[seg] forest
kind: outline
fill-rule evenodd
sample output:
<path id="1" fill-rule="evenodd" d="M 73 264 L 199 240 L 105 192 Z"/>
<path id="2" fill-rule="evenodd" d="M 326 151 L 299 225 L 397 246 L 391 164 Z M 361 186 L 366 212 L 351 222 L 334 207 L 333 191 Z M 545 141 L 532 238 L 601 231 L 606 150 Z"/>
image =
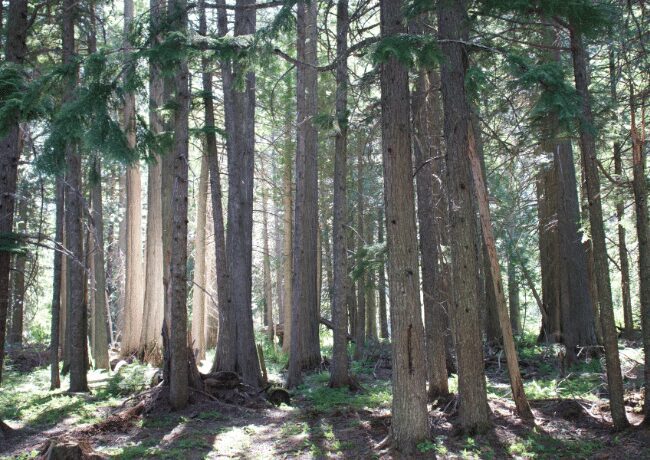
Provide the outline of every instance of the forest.
<path id="1" fill-rule="evenodd" d="M 650 151 L 650 4 L 645 0 L 0 0 L 0 459 L 251 459 L 392 458 L 569 459 L 650 458 L 650 237 L 646 159 Z"/>

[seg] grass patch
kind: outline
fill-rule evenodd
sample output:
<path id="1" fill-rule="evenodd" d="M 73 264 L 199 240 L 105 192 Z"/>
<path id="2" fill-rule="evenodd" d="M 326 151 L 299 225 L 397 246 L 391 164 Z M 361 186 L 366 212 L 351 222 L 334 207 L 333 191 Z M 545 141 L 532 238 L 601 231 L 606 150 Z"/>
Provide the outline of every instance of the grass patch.
<path id="1" fill-rule="evenodd" d="M 346 388 L 330 388 L 326 385 L 329 380 L 329 374 L 326 372 L 310 375 L 305 379 L 305 383 L 298 388 L 298 392 L 310 401 L 315 411 L 325 413 L 345 407 L 351 408 L 355 410 L 389 408 L 392 401 L 392 396 L 391 385 L 389 381 L 377 381 L 365 386 L 365 391 L 356 393 L 351 392 Z"/>
<path id="2" fill-rule="evenodd" d="M 601 441 L 590 439 L 570 440 L 553 438 L 549 435 L 533 430 L 530 434 L 514 442 L 509 446 L 508 450 L 511 455 L 526 458 L 551 459 L 557 458 L 558 453 L 562 453 L 563 458 L 585 459 L 590 457 L 604 446 Z"/>

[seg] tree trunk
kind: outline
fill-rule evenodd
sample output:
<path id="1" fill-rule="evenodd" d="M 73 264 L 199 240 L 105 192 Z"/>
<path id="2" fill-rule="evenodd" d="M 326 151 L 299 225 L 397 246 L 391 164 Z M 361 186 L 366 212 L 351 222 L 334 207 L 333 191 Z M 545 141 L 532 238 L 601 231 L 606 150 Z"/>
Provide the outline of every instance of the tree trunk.
<path id="1" fill-rule="evenodd" d="M 92 334 L 92 354 L 95 364 L 95 368 L 110 370 L 108 350 L 109 342 L 107 323 L 107 300 L 103 234 L 104 230 L 103 215 L 103 206 L 100 159 L 96 157 L 94 161 L 94 181 L 91 191 L 91 196 L 93 228 L 92 232 L 94 245 L 92 254 L 94 286 L 92 292 L 94 303 L 91 326 Z"/>
<path id="2" fill-rule="evenodd" d="M 631 106 L 631 130 L 633 161 L 633 187 L 635 203 L 637 236 L 639 244 L 639 275 L 642 334 L 645 364 L 650 362 L 650 229 L 648 225 L 650 215 L 648 211 L 647 180 L 645 165 L 645 156 L 643 152 L 643 144 L 645 140 L 645 133 L 639 134 L 636 124 L 635 107 Z M 650 375 L 650 366 L 646 365 L 644 369 L 644 379 L 646 387 L 643 410 L 644 416 L 644 425 L 650 425 L 650 393 L 649 389 Z M 635 100 L 631 90 L 631 100 Z"/>
<path id="3" fill-rule="evenodd" d="M 347 58 L 349 22 L 348 0 L 337 0 L 337 56 L 339 60 L 336 71 L 336 117 L 339 128 L 335 137 L 333 218 L 332 225 L 333 240 L 332 245 L 333 275 L 333 283 L 331 296 L 333 332 L 333 346 L 329 385 L 333 388 L 349 386 L 351 382 L 348 369 L 349 361 L 347 350 L 347 325 L 346 302 L 347 288 L 346 284 L 350 282 L 347 267 L 347 250 L 345 225 L 347 213 L 347 150 L 348 128 L 347 98 L 348 90 L 348 65 Z"/>
<path id="4" fill-rule="evenodd" d="M 514 335 L 519 335 L 521 332 L 520 307 L 519 288 L 519 283 L 517 277 L 516 263 L 513 261 L 514 257 L 511 253 L 508 258 L 507 272 L 508 280 L 508 298 L 509 314 L 512 331 Z"/>
<path id="5" fill-rule="evenodd" d="M 293 242 L 292 307 L 290 356 L 287 388 L 293 388 L 302 381 L 302 371 L 315 368 L 321 362 L 318 324 L 319 314 L 317 253 L 318 249 L 318 171 L 317 167 L 318 145 L 317 130 L 313 119 L 317 114 L 317 25 L 318 3 L 300 1 L 298 5 L 297 22 L 297 55 L 300 62 L 297 66 L 297 90 L 296 175 L 296 191 Z"/>
<path id="6" fill-rule="evenodd" d="M 262 185 L 263 225 L 263 283 L 265 311 L 265 318 L 267 326 L 267 335 L 270 343 L 274 345 L 274 332 L 273 309 L 273 296 L 271 276 L 270 251 L 269 239 L 268 218 L 268 209 L 266 185 Z"/>
<path id="7" fill-rule="evenodd" d="M 173 173 L 172 218 L 169 301 L 170 305 L 169 326 L 170 331 L 169 368 L 169 399 L 173 409 L 182 409 L 187 405 L 189 389 L 187 323 L 187 287 L 188 169 L 189 128 L 188 123 L 190 97 L 188 63 L 183 56 L 177 64 L 177 69 L 174 79 L 174 91 L 173 98 L 176 108 L 174 112 Z M 173 0 L 169 6 L 169 14 L 173 18 L 172 29 L 182 33 L 187 32 L 187 6 L 185 0 Z"/>
<path id="8" fill-rule="evenodd" d="M 212 371 L 235 371 L 237 359 L 236 350 L 236 321 L 233 307 L 229 299 L 230 276 L 226 250 L 224 218 L 222 200 L 222 191 L 215 127 L 214 104 L 212 90 L 212 73 L 207 71 L 210 63 L 207 59 L 202 59 L 203 73 L 203 98 L 205 113 L 206 135 L 206 143 L 208 154 L 215 246 L 215 265 L 217 280 L 218 323 L 217 340 L 217 347 Z M 229 158 L 235 155 L 232 138 L 233 132 L 233 110 L 232 91 L 233 79 L 230 61 L 225 60 L 220 61 L 224 100 L 224 117 L 226 129 L 228 136 L 226 140 L 226 149 Z M 218 8 L 218 36 L 226 36 L 228 27 L 227 16 L 225 8 Z M 224 0 L 218 0 L 217 5 L 225 5 Z"/>
<path id="9" fill-rule="evenodd" d="M 601 194 L 597 163 L 595 140 L 592 130 L 594 126 L 588 87 L 587 64 L 587 53 L 582 40 L 581 32 L 572 27 L 570 33 L 576 90 L 581 99 L 582 120 L 580 126 L 580 141 L 589 205 L 589 216 L 593 245 L 600 317 L 605 349 L 610 406 L 614 428 L 621 429 L 629 425 L 625 411 L 624 402 L 624 391 L 618 351 L 617 335 L 612 300 L 604 225 L 602 211 Z"/>
<path id="10" fill-rule="evenodd" d="M 24 320 L 25 282 L 25 274 L 27 266 L 27 255 L 22 251 L 14 255 L 14 269 L 11 277 L 13 294 L 12 297 L 13 303 L 11 319 L 11 326 L 7 341 L 10 344 L 17 346 L 22 346 L 23 342 Z M 22 195 L 18 204 L 18 212 L 16 217 L 18 222 L 17 227 L 17 231 L 20 239 L 25 234 L 27 230 L 28 208 L 27 203 L 28 197 Z"/>
<path id="11" fill-rule="evenodd" d="M 51 382 L 50 389 L 60 388 L 59 359 L 60 337 L 60 317 L 62 301 L 61 296 L 62 286 L 63 282 L 62 277 L 63 273 L 62 264 L 63 260 L 62 253 L 63 246 L 64 206 L 64 184 L 61 176 L 55 179 L 56 208 L 55 227 L 55 248 L 53 258 L 53 277 L 51 329 L 50 354 L 50 378 Z"/>
<path id="12" fill-rule="evenodd" d="M 414 132 L 414 153 L 417 193 L 417 212 L 420 249 L 420 264 L 422 276 L 422 284 L 427 364 L 428 398 L 432 401 L 449 393 L 445 354 L 444 332 L 445 328 L 440 302 L 440 292 L 435 291 L 439 260 L 436 223 L 434 214 L 439 203 L 434 202 L 433 189 L 434 185 L 433 170 L 434 157 L 440 155 L 440 135 L 441 121 L 440 104 L 434 100 L 438 97 L 430 79 L 433 75 L 425 70 L 420 70 L 417 75 L 414 90 L 411 96 L 412 121 Z M 412 25 L 413 33 L 422 33 L 424 29 L 423 20 L 417 20 Z"/>
<path id="13" fill-rule="evenodd" d="M 283 273 L 284 287 L 283 292 L 284 308 L 282 320 L 283 326 L 283 334 L 282 351 L 287 354 L 290 349 L 291 337 L 292 297 L 293 249 L 293 198 L 292 175 L 291 140 L 291 122 L 289 118 L 289 111 L 287 111 L 287 120 L 285 121 L 286 141 L 283 165 L 282 187 L 283 215 Z"/>
<path id="14" fill-rule="evenodd" d="M 481 431 L 487 428 L 489 423 L 479 316 L 479 289 L 477 277 L 478 250 L 475 236 L 477 232 L 472 193 L 472 179 L 469 161 L 470 110 L 465 89 L 465 77 L 467 66 L 466 48 L 459 40 L 466 40 L 468 33 L 467 3 L 463 0 L 455 2 L 441 2 L 438 6 L 439 37 L 447 41 L 441 45 L 443 57 L 441 68 L 441 79 L 445 118 L 447 185 L 449 200 L 449 224 L 452 270 L 451 291 L 453 297 L 450 308 L 456 347 L 458 367 L 459 414 L 461 427 L 466 432 Z"/>
<path id="15" fill-rule="evenodd" d="M 237 85 L 232 86 L 233 114 L 233 149 L 228 156 L 228 175 L 229 183 L 228 192 L 227 262 L 229 267 L 230 283 L 228 291 L 230 305 L 234 312 L 236 324 L 236 364 L 244 383 L 256 387 L 260 385 L 262 380 L 254 337 L 251 299 L 252 277 L 252 244 L 255 120 L 255 73 L 246 70 L 242 63 L 233 62 L 233 77 L 235 82 L 240 77 L 245 83 L 243 91 L 239 90 Z M 255 0 L 238 0 L 235 4 L 239 7 L 235 13 L 234 36 L 247 35 L 255 33 L 256 21 L 256 10 L 247 6 L 255 5 Z M 238 75 L 245 70 L 246 74 Z"/>
<path id="16" fill-rule="evenodd" d="M 19 120 L 17 120 L 10 126 L 6 135 L 0 138 L 0 234 L 10 234 L 13 230 L 14 205 L 17 180 L 17 171 L 22 145 Z M 19 65 L 23 64 L 27 50 L 26 42 L 28 29 L 28 0 L 10 0 L 7 18 L 7 33 L 5 55 L 7 61 Z M 6 326 L 10 297 L 10 290 L 9 279 L 11 259 L 10 252 L 0 250 L 0 382 L 2 382 L 2 371 L 3 367 Z M 9 245 L 12 241 L 5 241 Z"/>
<path id="17" fill-rule="evenodd" d="M 357 279 L 357 301 L 356 324 L 354 335 L 355 339 L 354 360 L 360 360 L 362 356 L 366 338 L 366 301 L 367 275 L 364 270 Z M 365 237 L 364 224 L 365 210 L 363 182 L 364 178 L 363 157 L 362 147 L 358 147 L 357 158 L 357 175 L 356 179 L 357 185 L 357 206 L 355 211 L 357 216 L 357 226 L 356 230 L 358 239 L 357 250 L 358 255 L 366 244 Z"/>
<path id="18" fill-rule="evenodd" d="M 194 245 L 195 249 L 194 256 L 194 271 L 192 305 L 192 314 L 191 335 L 193 342 L 191 345 L 197 361 L 204 359 L 206 350 L 205 341 L 205 312 L 207 283 L 206 268 L 206 224 L 208 185 L 208 168 L 207 159 L 204 154 L 201 158 L 200 172 L 196 202 L 196 228 Z"/>
<path id="19" fill-rule="evenodd" d="M 161 331 L 163 323 L 165 297 L 163 279 L 163 246 L 162 235 L 163 231 L 162 208 L 162 159 L 159 152 L 150 152 L 155 161 L 148 164 L 146 241 L 145 252 L 145 289 L 143 303 L 143 322 L 139 345 L 139 354 L 144 361 L 158 367 L 162 361 L 162 342 Z M 163 80 L 159 66 L 152 58 L 149 63 L 149 125 L 154 135 L 159 135 L 164 131 L 163 122 L 159 113 L 160 108 L 164 105 Z M 165 7 L 164 0 L 150 0 L 150 28 L 155 31 L 159 26 Z M 155 40 L 158 44 L 162 38 L 156 35 Z"/>
<path id="20" fill-rule="evenodd" d="M 387 227 L 388 279 L 391 310 L 392 352 L 392 379 L 393 393 L 391 435 L 395 449 L 405 455 L 417 453 L 417 445 L 429 436 L 426 389 L 426 355 L 424 343 L 421 339 L 424 335 L 421 313 L 414 189 L 412 171 L 408 70 L 395 56 L 389 56 L 380 66 L 382 116 L 381 120 L 384 179 L 384 197 Z M 382 0 L 380 4 L 381 18 L 381 37 L 390 37 L 406 32 L 402 10 L 402 2 L 395 0 Z"/>
<path id="21" fill-rule="evenodd" d="M 386 301 L 386 284 L 385 265 L 382 259 L 379 268 L 378 283 L 379 301 L 380 338 L 384 339 L 389 339 L 388 324 L 388 317 Z M 377 215 L 378 237 L 378 243 L 384 243 L 384 233 L 385 223 L 383 217 L 383 211 L 380 206 Z"/>
<path id="22" fill-rule="evenodd" d="M 144 291 L 142 287 L 145 283 L 143 270 L 142 239 L 141 175 L 138 161 L 127 167 L 126 176 L 126 238 L 124 323 L 121 344 L 121 356 L 127 356 L 138 352 L 143 320 Z M 126 93 L 124 97 L 123 116 L 123 124 L 126 135 L 128 148 L 134 149 L 136 145 L 136 124 L 135 93 Z M 124 0 L 124 48 L 128 54 L 131 45 L 128 39 L 134 14 L 133 0 Z M 128 72 L 133 72 L 132 64 L 127 62 Z"/>

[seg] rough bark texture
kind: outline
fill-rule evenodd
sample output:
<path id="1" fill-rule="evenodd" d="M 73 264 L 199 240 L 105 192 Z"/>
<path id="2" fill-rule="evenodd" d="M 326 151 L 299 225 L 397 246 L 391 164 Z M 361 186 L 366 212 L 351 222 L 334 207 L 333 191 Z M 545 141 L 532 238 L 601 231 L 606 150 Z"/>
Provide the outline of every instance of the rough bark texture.
<path id="1" fill-rule="evenodd" d="M 296 170 L 296 197 L 295 201 L 293 241 L 292 310 L 290 355 L 287 385 L 291 389 L 301 382 L 303 370 L 313 369 L 321 363 L 318 320 L 319 318 L 318 279 L 318 177 L 317 160 L 318 148 L 317 129 L 313 120 L 317 113 L 317 71 L 315 67 L 317 60 L 317 21 L 318 3 L 301 1 L 298 4 L 297 27 L 297 58 L 302 64 L 297 65 L 297 95 Z"/>
<path id="2" fill-rule="evenodd" d="M 169 397 L 172 408 L 181 409 L 187 405 L 189 389 L 187 331 L 187 277 L 188 179 L 188 149 L 189 135 L 188 122 L 190 97 L 188 64 L 185 58 L 180 59 L 174 79 L 174 93 L 173 97 L 175 101 L 174 122 L 172 213 L 171 252 L 170 266 L 169 307 L 170 346 L 169 351 Z M 174 19 L 174 29 L 184 33 L 187 28 L 186 0 L 171 0 L 170 5 L 170 13 Z"/>
<path id="3" fill-rule="evenodd" d="M 337 7 L 337 55 L 340 60 L 337 66 L 336 73 L 337 88 L 336 93 L 336 116 L 339 126 L 335 140 L 334 175 L 334 194 L 332 231 L 333 235 L 332 250 L 333 270 L 332 303 L 333 343 L 332 362 L 330 368 L 329 387 L 342 387 L 350 384 L 348 367 L 349 363 L 347 348 L 346 285 L 349 281 L 347 270 L 347 250 L 345 225 L 347 213 L 347 192 L 346 188 L 347 170 L 347 149 L 348 127 L 347 104 L 348 71 L 346 58 L 348 43 L 347 37 L 349 29 L 348 0 L 338 0 Z"/>
<path id="4" fill-rule="evenodd" d="M 215 265 L 217 280 L 218 323 L 217 340 L 217 348 L 213 365 L 211 371 L 236 371 L 236 329 L 234 313 L 228 296 L 229 284 L 229 272 L 226 249 L 224 216 L 223 212 L 221 179 L 216 139 L 216 135 L 213 129 L 206 129 L 206 145 L 208 153 L 212 209 L 215 245 Z M 230 63 L 223 59 L 220 63 L 223 84 L 224 102 L 224 115 L 226 130 L 230 135 L 226 140 L 226 148 L 228 156 L 235 155 L 231 139 L 233 118 L 232 93 L 229 89 L 232 85 L 232 75 Z M 214 105 L 212 91 L 212 74 L 204 70 L 202 79 L 204 93 L 205 123 L 207 128 L 215 128 Z M 226 9 L 220 7 L 217 11 L 218 17 L 218 34 L 224 37 L 228 29 Z M 205 59 L 202 63 L 205 70 L 210 63 Z M 224 5 L 225 1 L 221 0 L 217 4 Z"/>
<path id="5" fill-rule="evenodd" d="M 366 338 L 366 303 L 367 275 L 365 271 L 357 278 L 357 305 L 355 331 L 354 332 L 355 339 L 354 360 L 360 360 L 363 354 Z M 358 240 L 357 251 L 361 250 L 366 243 L 365 238 L 364 220 L 365 206 L 363 181 L 364 179 L 363 152 L 360 146 L 357 152 L 356 176 L 357 190 L 357 205 L 355 211 L 357 218 L 357 224 L 356 231 Z"/>
<path id="6" fill-rule="evenodd" d="M 411 95 L 412 120 L 414 131 L 414 139 L 413 144 L 416 175 L 417 197 L 417 213 L 420 248 L 420 264 L 421 268 L 427 363 L 428 397 L 430 401 L 449 393 L 444 341 L 445 329 L 444 312 L 441 312 L 440 293 L 435 291 L 436 278 L 439 274 L 439 256 L 435 217 L 436 205 L 433 192 L 434 185 L 433 168 L 434 157 L 440 155 L 441 106 L 437 100 L 437 89 L 432 86 L 432 73 L 420 69 L 416 78 L 414 91 Z M 420 33 L 424 27 L 419 21 L 409 27 L 416 33 Z"/>
<path id="7" fill-rule="evenodd" d="M 514 335 L 519 335 L 521 331 L 520 306 L 519 289 L 519 284 L 517 276 L 516 264 L 511 254 L 508 259 L 507 271 L 508 293 L 508 298 L 509 314 L 512 331 Z"/>
<path id="8" fill-rule="evenodd" d="M 426 401 L 426 355 L 424 342 L 420 339 L 424 334 L 421 313 L 415 202 L 412 172 L 408 71 L 393 55 L 380 65 L 382 120 L 382 146 L 384 177 L 384 198 L 386 213 L 389 293 L 391 306 L 392 356 L 392 375 L 393 395 L 391 433 L 394 447 L 406 456 L 417 452 L 417 444 L 427 439 L 429 429 Z M 397 0 L 382 0 L 380 4 L 381 16 L 381 36 L 387 37 L 406 32 L 402 10 L 402 2 Z"/>
<path id="9" fill-rule="evenodd" d="M 128 356 L 138 351 L 142 327 L 144 296 L 143 286 L 144 282 L 142 246 L 142 214 L 141 191 L 141 176 L 139 164 L 137 162 L 127 167 L 126 176 L 126 243 L 125 266 L 125 291 L 124 320 L 121 344 L 121 356 Z M 135 93 L 128 93 L 124 95 L 123 118 L 123 125 L 126 135 L 128 147 L 134 149 L 136 144 L 136 128 Z M 124 0 L 124 48 L 128 52 L 130 45 L 128 38 L 134 15 L 134 10 L 133 0 Z M 126 63 L 130 72 L 135 70 L 130 67 L 132 63 Z"/>
<path id="10" fill-rule="evenodd" d="M 283 334 L 282 351 L 288 353 L 290 349 L 291 338 L 292 296 L 293 248 L 293 198 L 292 175 L 291 135 L 291 121 L 288 119 L 285 123 L 285 157 L 283 163 L 282 186 L 283 216 L 283 273 L 284 287 L 283 292 L 284 308 L 282 320 L 283 326 Z M 287 111 L 287 118 L 289 118 L 289 110 Z"/>
<path id="11" fill-rule="evenodd" d="M 206 227 L 208 188 L 208 165 L 206 156 L 202 156 L 200 170 L 196 202 L 196 225 L 194 245 L 194 271 L 192 303 L 192 319 L 191 330 L 193 343 L 191 344 L 193 352 L 198 361 L 204 359 L 206 350 L 205 341 L 205 315 L 207 280 L 206 271 Z"/>
<path id="12" fill-rule="evenodd" d="M 91 189 L 92 219 L 93 224 L 92 239 L 95 245 L 92 249 L 93 275 L 94 284 L 92 292 L 93 302 L 91 329 L 91 345 L 95 368 L 110 370 L 108 351 L 109 342 L 107 317 L 108 313 L 104 251 L 104 243 L 103 234 L 104 230 L 103 213 L 103 203 L 101 177 L 101 164 L 99 158 L 95 158 L 94 171 L 94 182 Z"/>
<path id="13" fill-rule="evenodd" d="M 268 204 L 266 186 L 263 184 L 262 194 L 263 216 L 263 283 L 265 314 L 265 318 L 267 329 L 267 336 L 271 344 L 274 344 L 274 331 L 273 308 L 273 292 L 272 288 L 270 255 L 268 215 Z"/>
<path id="14" fill-rule="evenodd" d="M 588 86 L 587 63 L 587 54 L 580 32 L 573 27 L 570 32 L 576 89 L 581 100 L 582 121 L 580 127 L 580 141 L 589 208 L 589 218 L 592 237 L 600 316 L 607 367 L 608 388 L 613 424 L 618 429 L 625 428 L 629 423 L 626 416 L 623 397 L 624 393 L 618 348 L 617 335 L 612 300 L 605 233 L 602 209 L 600 183 L 597 165 L 595 138 L 592 130 L 594 125 Z"/>
<path id="15" fill-rule="evenodd" d="M 476 275 L 478 258 L 476 219 L 472 202 L 472 179 L 470 171 L 468 133 L 470 114 L 464 83 L 468 63 L 465 46 L 457 41 L 467 39 L 468 31 L 467 5 L 464 0 L 455 2 L 444 0 L 438 4 L 438 25 L 440 38 L 447 41 L 441 45 L 443 56 L 441 71 L 441 79 L 445 118 L 446 159 L 447 173 L 446 177 L 449 200 L 449 224 L 452 270 L 451 290 L 453 299 L 450 306 L 458 363 L 459 414 L 461 427 L 468 432 L 485 430 L 489 422 L 478 306 L 479 285 Z"/>
<path id="16" fill-rule="evenodd" d="M 234 135 L 233 140 L 234 151 L 228 153 L 228 205 L 227 256 L 230 278 L 230 283 L 228 291 L 230 305 L 234 312 L 236 324 L 236 339 L 237 369 L 241 374 L 244 383 L 256 387 L 260 385 L 262 380 L 254 337 L 251 298 L 252 268 L 253 185 L 254 177 L 255 109 L 255 74 L 249 71 L 244 75 L 237 75 L 245 70 L 242 64 L 235 62 L 232 69 L 235 79 L 241 77 L 245 82 L 243 92 L 235 86 L 232 90 Z M 254 0 L 239 0 L 235 3 L 239 7 L 235 13 L 234 36 L 247 35 L 255 33 L 256 21 L 256 10 L 252 8 L 242 8 L 256 4 Z"/>
<path id="17" fill-rule="evenodd" d="M 380 336 L 381 339 L 389 339 L 388 322 L 388 317 L 386 301 L 386 284 L 385 265 L 383 261 L 382 261 L 379 267 L 378 282 L 379 306 Z M 383 217 L 383 210 L 379 209 L 377 218 L 378 234 L 378 243 L 384 243 L 384 233 L 385 223 Z"/>
<path id="18" fill-rule="evenodd" d="M 14 206 L 17 178 L 17 169 L 21 151 L 21 134 L 17 118 L 14 125 L 10 127 L 6 135 L 0 139 L 0 234 L 5 235 L 11 233 L 13 229 Z M 9 4 L 7 19 L 7 34 L 5 52 L 5 58 L 9 62 L 21 65 L 24 61 L 27 50 L 26 41 L 28 29 L 28 0 L 11 0 Z M 11 260 L 10 253 L 6 251 L 0 251 L 0 383 L 2 379 L 2 375 L 7 317 L 9 307 L 10 295 L 9 277 Z"/>
<path id="19" fill-rule="evenodd" d="M 55 235 L 55 248 L 53 259 L 53 286 L 51 312 L 52 310 L 51 325 L 50 358 L 50 385 L 51 389 L 60 388 L 59 361 L 60 335 L 60 325 L 62 274 L 63 274 L 62 265 L 63 259 L 61 251 L 64 243 L 63 239 L 64 215 L 64 185 L 61 177 L 57 177 L 55 186 L 56 200 Z"/>
<path id="20" fill-rule="evenodd" d="M 148 164 L 147 203 L 146 243 L 145 252 L 145 289 L 143 303 L 143 322 L 139 345 L 139 354 L 143 360 L 153 365 L 160 365 L 162 360 L 162 341 L 161 332 L 164 314 L 163 253 L 162 234 L 163 230 L 162 213 L 162 161 L 159 155 L 162 152 L 151 152 L 151 156 L 157 160 Z M 164 131 L 163 123 L 159 112 L 164 103 L 163 96 L 163 80 L 160 68 L 154 59 L 149 62 L 149 120 L 150 128 L 156 136 Z M 150 28 L 155 29 L 159 26 L 164 9 L 164 0 L 150 0 Z M 161 41 L 159 35 L 155 41 Z"/>
<path id="21" fill-rule="evenodd" d="M 642 333 L 644 354 L 644 363 L 650 363 L 650 235 L 647 188 L 647 175 L 645 165 L 646 161 L 643 152 L 643 145 L 644 139 L 639 134 L 635 118 L 635 108 L 632 106 L 631 127 L 631 133 L 633 148 L 633 187 L 635 202 L 637 237 L 639 245 L 639 273 Z M 650 425 L 650 393 L 649 389 L 650 375 L 650 365 L 646 365 L 644 369 L 645 395 L 643 410 L 644 414 L 644 425 Z"/>

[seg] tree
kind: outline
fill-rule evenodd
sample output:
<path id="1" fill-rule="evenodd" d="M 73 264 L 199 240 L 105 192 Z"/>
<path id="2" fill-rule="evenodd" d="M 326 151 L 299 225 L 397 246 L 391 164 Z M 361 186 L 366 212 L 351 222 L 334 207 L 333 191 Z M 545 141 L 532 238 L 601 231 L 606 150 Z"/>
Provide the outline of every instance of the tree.
<path id="1" fill-rule="evenodd" d="M 27 254 L 23 251 L 19 251 L 14 256 L 14 264 L 13 273 L 11 277 L 12 283 L 12 302 L 11 327 L 7 339 L 8 344 L 22 346 L 23 342 L 24 316 L 25 290 L 25 275 L 27 267 Z M 17 224 L 16 228 L 19 238 L 23 238 L 27 230 L 28 208 L 28 202 L 29 197 L 25 195 L 25 190 L 19 198 L 18 207 L 16 216 Z"/>
<path id="2" fill-rule="evenodd" d="M 469 161 L 469 125 L 471 117 L 465 86 L 465 78 L 467 67 L 467 50 L 462 42 L 466 41 L 468 32 L 467 4 L 464 0 L 455 2 L 446 0 L 438 3 L 438 30 L 442 50 L 441 83 L 445 116 L 444 129 L 446 144 L 447 185 L 449 202 L 449 224 L 452 270 L 451 292 L 452 296 L 450 308 L 457 355 L 460 424 L 465 432 L 483 431 L 488 424 L 488 412 L 478 307 L 478 285 L 476 276 L 478 259 L 478 250 L 475 237 L 477 231 L 472 198 L 472 180 Z"/>
<path id="3" fill-rule="evenodd" d="M 269 242 L 268 208 L 267 191 L 265 184 L 262 189 L 263 235 L 263 292 L 265 312 L 264 322 L 267 327 L 267 336 L 270 343 L 274 345 L 274 331 L 273 308 L 273 293 L 271 277 L 271 267 L 270 258 L 271 258 Z"/>
<path id="4" fill-rule="evenodd" d="M 612 299 L 602 207 L 600 183 L 597 163 L 595 139 L 592 129 L 593 121 L 587 72 L 587 54 L 584 44 L 581 30 L 574 25 L 570 29 L 570 35 L 576 90 L 580 98 L 581 104 L 580 142 L 589 209 L 589 217 L 593 248 L 601 325 L 603 332 L 611 413 L 614 425 L 618 429 L 622 429 L 629 425 L 624 406 L 624 393 Z"/>
<path id="5" fill-rule="evenodd" d="M 9 280 L 11 257 L 10 248 L 14 244 L 9 235 L 12 233 L 18 164 L 21 152 L 22 143 L 18 117 L 16 115 L 10 124 L 6 133 L 0 135 L 0 238 L 2 239 L 0 247 L 0 384 L 2 380 L 2 375 L 7 317 L 10 298 L 10 291 Z M 7 18 L 7 36 L 5 46 L 5 55 L 7 62 L 20 66 L 24 63 L 27 51 L 28 15 L 28 0 L 10 0 Z"/>
<path id="6" fill-rule="evenodd" d="M 302 378 L 301 374 L 303 370 L 313 369 L 320 364 L 319 315 L 317 254 L 318 248 L 318 191 L 317 156 L 318 151 L 317 130 L 313 119 L 317 113 L 317 71 L 315 67 L 317 60 L 317 25 L 318 7 L 317 2 L 299 1 L 297 19 L 297 53 L 298 57 L 296 98 L 297 102 L 296 156 L 295 160 L 296 186 L 293 235 L 292 309 L 289 369 L 286 385 L 290 388 L 297 386 Z"/>
<path id="7" fill-rule="evenodd" d="M 196 223 L 196 229 L 194 245 L 195 249 L 194 258 L 194 271 L 192 305 L 192 328 L 191 326 L 192 349 L 198 360 L 204 359 L 206 350 L 205 337 L 205 313 L 207 280 L 206 269 L 206 222 L 208 191 L 208 166 L 206 156 L 202 156 L 200 170 L 197 194 Z"/>
<path id="8" fill-rule="evenodd" d="M 391 434 L 394 447 L 406 456 L 416 452 L 418 443 L 426 439 L 428 434 L 428 417 L 426 403 L 425 347 L 422 339 L 424 330 L 421 318 L 415 212 L 415 203 L 412 170 L 408 70 L 395 55 L 390 55 L 380 64 L 382 149 L 384 176 L 384 198 L 387 226 L 388 279 L 391 309 L 392 355 L 392 374 L 393 396 Z M 381 38 L 394 40 L 397 36 L 406 32 L 402 10 L 402 1 L 381 0 Z"/>
<path id="9" fill-rule="evenodd" d="M 125 299 L 123 317 L 123 327 L 120 352 L 122 356 L 128 356 L 138 351 L 143 322 L 144 292 L 141 288 L 145 281 L 143 271 L 142 248 L 141 174 L 138 162 L 128 166 L 126 172 L 126 215 L 125 219 L 126 229 L 125 280 Z M 124 97 L 123 116 L 124 131 L 126 135 L 128 148 L 135 149 L 136 143 L 136 124 L 135 93 L 127 92 Z M 124 0 L 124 52 L 129 53 L 131 46 L 128 39 L 134 14 L 133 0 Z M 128 62 L 128 54 L 126 60 L 127 74 L 126 79 L 134 78 L 130 74 L 135 71 L 135 63 Z"/>
<path id="10" fill-rule="evenodd" d="M 347 191 L 346 187 L 347 169 L 348 107 L 347 109 L 348 77 L 347 51 L 348 45 L 349 21 L 348 0 L 339 0 L 337 4 L 337 55 L 339 59 L 336 71 L 337 86 L 336 93 L 336 116 L 339 127 L 335 140 L 334 175 L 334 194 L 332 231 L 333 235 L 332 246 L 333 274 L 332 299 L 332 321 L 334 325 L 333 334 L 334 334 L 329 386 L 334 388 L 348 386 L 351 382 L 348 369 L 349 363 L 347 347 L 347 332 L 346 283 L 350 283 L 347 267 L 347 249 L 345 224 L 347 213 Z"/>
<path id="11" fill-rule="evenodd" d="M 64 227 L 64 185 L 62 177 L 55 177 L 55 200 L 56 204 L 54 253 L 53 268 L 53 282 L 51 312 L 51 329 L 50 349 L 51 389 L 60 388 L 59 361 L 60 337 L 60 320 L 62 300 L 63 270 L 63 259 L 62 252 L 64 241 L 63 227 Z"/>

